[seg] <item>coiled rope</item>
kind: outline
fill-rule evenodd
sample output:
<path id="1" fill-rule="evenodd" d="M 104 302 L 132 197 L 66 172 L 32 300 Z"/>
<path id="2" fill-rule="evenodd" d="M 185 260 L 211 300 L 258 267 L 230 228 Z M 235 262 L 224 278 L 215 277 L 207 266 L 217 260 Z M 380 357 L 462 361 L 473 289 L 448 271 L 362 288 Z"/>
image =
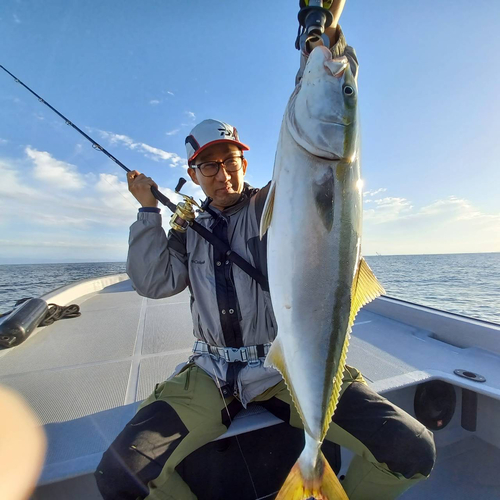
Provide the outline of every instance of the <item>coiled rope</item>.
<path id="1" fill-rule="evenodd" d="M 81 316 L 80 307 L 76 304 L 71 304 L 67 306 L 62 306 L 52 303 L 48 304 L 48 310 L 46 314 L 38 326 L 47 326 L 52 324 L 56 321 L 65 318 L 73 318 Z M 7 316 L 13 312 L 17 307 L 31 298 L 32 297 L 28 297 L 18 300 L 15 304 L 14 309 L 2 314 L 0 312 L 0 317 Z"/>
<path id="2" fill-rule="evenodd" d="M 46 315 L 42 321 L 38 326 L 46 326 L 50 325 L 56 321 L 65 318 L 73 318 L 81 316 L 80 307 L 75 304 L 71 304 L 67 306 L 60 306 L 56 304 L 48 304 L 48 311 Z"/>

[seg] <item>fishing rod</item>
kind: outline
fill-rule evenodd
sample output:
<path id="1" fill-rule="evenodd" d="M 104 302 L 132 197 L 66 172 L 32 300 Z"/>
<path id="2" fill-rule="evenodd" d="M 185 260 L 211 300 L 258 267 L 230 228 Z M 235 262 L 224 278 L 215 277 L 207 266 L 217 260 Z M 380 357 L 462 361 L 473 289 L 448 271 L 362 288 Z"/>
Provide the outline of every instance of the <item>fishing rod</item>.
<path id="1" fill-rule="evenodd" d="M 28 90 L 32 94 L 42 103 L 49 107 L 54 112 L 65 121 L 66 125 L 70 126 L 73 128 L 89 141 L 92 143 L 92 147 L 97 150 L 102 152 L 123 169 L 127 172 L 132 171 L 119 160 L 110 153 L 103 147 L 83 131 L 66 117 L 20 80 L 2 65 L 0 65 L 0 68 L 10 75 L 14 80 Z M 151 190 L 155 198 L 170 209 L 174 213 L 176 209 L 176 205 L 172 202 L 169 199 L 153 186 L 152 185 Z"/>
<path id="2" fill-rule="evenodd" d="M 217 218 L 217 214 L 208 207 L 212 200 L 209 196 L 200 206 L 192 197 L 179 192 L 187 181 L 181 177 L 174 191 L 183 197 L 183 200 L 177 205 L 155 187 L 151 185 L 151 191 L 154 197 L 161 203 L 173 212 L 170 222 L 170 226 L 175 230 L 181 232 L 185 232 L 190 227 L 211 244 L 218 250 L 225 253 L 226 257 L 250 276 L 260 285 L 263 290 L 269 291 L 267 279 L 253 266 L 238 254 L 232 251 L 230 247 L 202 225 L 194 220 L 196 216 L 194 209 L 195 205 L 200 212 L 206 211 Z M 0 65 L 0 68 L 12 77 L 16 82 L 20 84 L 36 97 L 39 101 L 47 106 L 68 124 L 89 141 L 91 142 L 93 148 L 103 153 L 114 162 L 127 172 L 132 171 L 65 116 L 52 106 L 2 65 Z"/>

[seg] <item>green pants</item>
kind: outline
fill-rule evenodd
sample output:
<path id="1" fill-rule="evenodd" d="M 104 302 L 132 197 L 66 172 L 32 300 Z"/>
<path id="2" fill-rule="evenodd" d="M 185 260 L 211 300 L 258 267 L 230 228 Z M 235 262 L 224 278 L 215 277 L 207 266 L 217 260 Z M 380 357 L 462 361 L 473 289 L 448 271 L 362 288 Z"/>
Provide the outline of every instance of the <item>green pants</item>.
<path id="1" fill-rule="evenodd" d="M 221 416 L 233 400 L 233 396 L 223 399 L 212 378 L 195 365 L 189 365 L 172 379 L 157 385 L 154 393 L 143 402 L 135 416 L 105 453 L 96 472 L 96 480 L 104 499 L 195 500 L 195 496 L 175 470 L 176 466 L 191 453 L 225 433 L 227 428 Z M 435 450 L 432 434 L 416 420 L 381 396 L 371 391 L 358 371 L 347 366 L 344 375 L 341 397 L 326 439 L 352 450 L 355 454 L 342 485 L 351 500 L 387 500 L 395 498 L 429 474 L 435 461 Z M 301 428 L 302 423 L 283 381 L 253 400 L 264 404 L 273 400 L 286 409 L 290 425 Z"/>

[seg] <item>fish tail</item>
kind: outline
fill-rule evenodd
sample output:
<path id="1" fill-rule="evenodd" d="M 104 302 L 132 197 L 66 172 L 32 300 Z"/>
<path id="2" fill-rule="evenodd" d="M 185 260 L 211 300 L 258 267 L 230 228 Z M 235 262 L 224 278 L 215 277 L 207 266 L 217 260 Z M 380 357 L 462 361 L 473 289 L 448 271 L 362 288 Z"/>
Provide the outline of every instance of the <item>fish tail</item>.
<path id="1" fill-rule="evenodd" d="M 311 476 L 303 474 L 300 464 L 300 458 L 292 468 L 285 482 L 277 495 L 276 500 L 306 500 L 313 498 L 316 500 L 349 500 L 337 477 L 324 456 L 320 451 L 314 468 Z"/>

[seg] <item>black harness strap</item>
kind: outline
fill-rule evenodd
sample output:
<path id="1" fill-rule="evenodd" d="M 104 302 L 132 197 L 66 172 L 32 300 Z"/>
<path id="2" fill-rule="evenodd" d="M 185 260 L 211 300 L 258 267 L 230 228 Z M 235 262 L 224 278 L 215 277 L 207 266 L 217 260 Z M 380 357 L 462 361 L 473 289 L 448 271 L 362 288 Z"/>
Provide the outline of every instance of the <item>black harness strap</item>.
<path id="1" fill-rule="evenodd" d="M 203 226 L 197 222 L 193 220 L 191 227 L 206 240 L 217 250 L 224 253 L 226 258 L 242 269 L 246 273 L 259 284 L 264 291 L 269 291 L 269 285 L 266 277 L 252 265 L 238 254 L 231 250 L 230 246 L 224 242 Z"/>
<path id="2" fill-rule="evenodd" d="M 232 252 L 229 246 L 218 239 L 208 230 L 196 221 L 193 221 L 190 226 L 199 234 L 217 249 L 225 253 L 227 259 L 234 263 L 255 280 L 265 292 L 270 290 L 266 279 L 257 269 L 236 253 Z M 36 97 L 39 101 L 47 106 L 61 118 L 70 126 L 92 143 L 93 148 L 103 153 L 123 169 L 127 172 L 132 171 L 83 131 L 41 97 L 9 71 L 4 66 L 0 65 L 0 68 L 10 75 L 16 82 L 20 84 Z M 152 185 L 151 190 L 155 198 L 175 213 L 177 206 L 156 188 Z M 193 136 L 189 136 L 187 140 L 196 151 L 199 146 Z"/>

